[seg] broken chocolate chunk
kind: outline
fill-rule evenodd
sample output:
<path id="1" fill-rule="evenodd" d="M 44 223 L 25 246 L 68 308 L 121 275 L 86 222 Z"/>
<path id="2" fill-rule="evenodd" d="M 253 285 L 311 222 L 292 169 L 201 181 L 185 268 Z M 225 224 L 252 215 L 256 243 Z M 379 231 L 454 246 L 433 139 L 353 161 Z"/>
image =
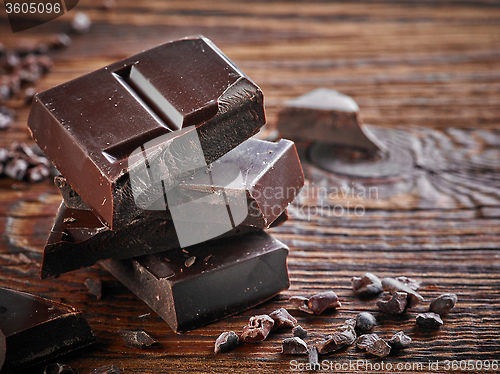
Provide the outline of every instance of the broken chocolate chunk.
<path id="1" fill-rule="evenodd" d="M 142 330 L 133 330 L 122 329 L 118 330 L 119 334 L 126 343 L 136 348 L 144 349 L 156 343 L 156 341 L 149 334 Z"/>
<path id="2" fill-rule="evenodd" d="M 235 348 L 239 343 L 239 338 L 237 334 L 233 331 L 228 331 L 230 332 L 223 332 L 217 339 L 215 343 L 215 346 L 214 351 L 217 355 L 217 353 L 226 352 L 231 350 Z"/>
<path id="3" fill-rule="evenodd" d="M 285 308 L 279 308 L 268 315 L 274 320 L 274 324 L 273 329 L 277 329 L 282 327 L 291 328 L 295 327 L 297 324 L 297 320 L 292 316 L 289 313 Z"/>
<path id="4" fill-rule="evenodd" d="M 265 340 L 273 327 L 274 323 L 273 319 L 267 315 L 258 315 L 250 318 L 248 324 L 243 329 L 241 336 L 241 341 L 249 342 L 253 343 L 258 342 Z"/>
<path id="5" fill-rule="evenodd" d="M 431 312 L 427 312 L 429 313 L 422 313 L 417 315 L 416 320 L 416 324 L 420 327 L 424 328 L 425 329 L 436 329 L 442 326 L 443 322 L 441 318 L 438 314 Z"/>
<path id="6" fill-rule="evenodd" d="M 292 338 L 287 338 L 283 340 L 282 347 L 282 353 L 285 354 L 293 354 L 295 355 L 308 354 L 308 348 L 307 344 L 300 338 L 298 337 L 294 337 Z"/>
<path id="7" fill-rule="evenodd" d="M 5 361 L 1 371 L 7 373 L 23 369 L 86 346 L 93 343 L 95 339 L 92 331 L 80 312 L 69 306 L 26 293 L 6 288 L 0 287 L 0 329 L 5 337 L 7 349 L 5 355 Z"/>
<path id="8" fill-rule="evenodd" d="M 410 345 L 412 339 L 403 332 L 404 331 L 400 331 L 393 335 L 393 336 L 388 342 L 388 343 L 392 348 L 393 349 L 398 350 L 406 348 Z"/>
<path id="9" fill-rule="evenodd" d="M 438 314 L 442 316 L 448 313 L 455 305 L 457 301 L 457 295 L 452 293 L 446 293 L 441 295 L 432 301 L 430 305 L 430 311 Z"/>

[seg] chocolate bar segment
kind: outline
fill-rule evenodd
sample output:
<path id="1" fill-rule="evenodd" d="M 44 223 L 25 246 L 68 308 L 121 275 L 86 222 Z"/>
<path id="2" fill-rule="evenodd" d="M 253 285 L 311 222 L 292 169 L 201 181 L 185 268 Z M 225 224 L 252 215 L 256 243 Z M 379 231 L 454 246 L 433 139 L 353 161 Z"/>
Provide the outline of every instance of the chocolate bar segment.
<path id="1" fill-rule="evenodd" d="M 4 364 L 1 368 L 0 373 L 7 373 L 14 372 L 51 359 L 58 356 L 86 346 L 93 343 L 95 339 L 92 331 L 80 312 L 69 306 L 51 301 L 34 295 L 6 288 L 0 287 L 0 330 L 5 338 L 6 347 Z M 0 352 L 2 352 L 2 345 L 0 341 Z"/>
<path id="2" fill-rule="evenodd" d="M 288 102 L 286 106 L 278 115 L 278 129 L 281 135 L 289 139 L 315 141 L 349 147 L 361 148 L 371 153 L 380 151 L 379 143 L 367 129 L 362 129 L 359 114 L 359 108 L 356 102 L 350 97 L 334 90 L 323 88 L 318 88 Z"/>
<path id="3" fill-rule="evenodd" d="M 158 189 L 159 183 L 152 184 L 146 179 L 144 185 L 137 183 L 132 187 L 128 172 L 135 172 L 136 177 L 146 170 L 145 165 L 155 166 L 162 174 L 154 176 L 174 185 L 177 177 L 214 161 L 256 133 L 265 122 L 262 91 L 206 38 L 196 37 L 168 43 L 123 60 L 38 94 L 32 106 L 28 122 L 33 138 L 86 203 L 105 225 L 113 229 L 125 226 L 137 214 L 136 197 L 156 196 L 149 189 Z"/>
<path id="4" fill-rule="evenodd" d="M 181 248 L 161 253 L 121 261 L 113 260 L 103 261 L 103 266 L 134 293 L 160 315 L 170 326 L 176 332 L 191 330 L 253 307 L 272 297 L 289 286 L 286 260 L 288 249 L 285 245 L 262 231 L 231 237 L 192 246 L 186 254 Z"/>

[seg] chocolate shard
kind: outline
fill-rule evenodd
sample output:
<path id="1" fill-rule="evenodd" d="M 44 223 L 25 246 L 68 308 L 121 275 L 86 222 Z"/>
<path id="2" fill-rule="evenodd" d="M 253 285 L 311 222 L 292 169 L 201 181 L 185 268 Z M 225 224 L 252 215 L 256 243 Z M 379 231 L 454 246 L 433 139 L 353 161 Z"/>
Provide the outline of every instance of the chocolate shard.
<path id="1" fill-rule="evenodd" d="M 265 315 L 252 316 L 249 320 L 248 324 L 243 329 L 241 336 L 241 341 L 255 343 L 260 342 L 266 339 L 268 335 L 273 328 L 274 324 L 274 320 L 269 316 L 264 314 Z"/>
<path id="2" fill-rule="evenodd" d="M 289 250 L 285 245 L 262 231 L 258 231 L 229 238 L 215 240 L 190 247 L 188 255 L 179 248 L 155 254 L 118 261 L 114 260 L 103 261 L 103 266 L 162 317 L 175 332 L 190 330 L 243 311 L 255 306 L 272 297 L 289 286 L 286 259 Z M 187 258 L 193 255 L 203 260 L 211 254 L 209 261 L 197 261 L 187 269 L 183 264 Z"/>
<path id="3" fill-rule="evenodd" d="M 192 171 L 204 168 L 256 133 L 265 122 L 262 91 L 247 77 L 210 41 L 203 37 L 193 37 L 164 44 L 120 61 L 36 95 L 30 113 L 28 124 L 35 141 L 103 223 L 113 230 L 125 225 L 136 216 L 138 212 L 156 201 L 163 188 L 170 189 Z M 149 173 L 150 167 L 154 167 L 153 180 Z"/>
<path id="4" fill-rule="evenodd" d="M 31 294 L 6 288 L 0 287 L 0 330 L 4 336 L 7 349 L 5 353 L 5 361 L 2 368 L 2 373 L 14 372 L 49 360 L 64 354 L 86 346 L 95 342 L 95 336 L 80 312 L 69 306 L 51 301 Z M 0 340 L 0 358 L 2 350 L 1 338 Z"/>
<path id="5" fill-rule="evenodd" d="M 308 347 L 306 343 L 300 338 L 298 337 L 295 337 L 291 338 L 285 338 L 282 343 L 282 353 L 285 354 L 300 355 L 305 354 L 303 355 L 308 354 Z"/>
<path id="6" fill-rule="evenodd" d="M 324 88 L 318 88 L 288 102 L 285 108 L 278 113 L 278 130 L 283 137 L 293 139 L 315 141 L 348 147 L 362 148 L 372 153 L 380 152 L 381 147 L 376 139 L 366 128 L 362 128 L 359 116 L 359 108 L 355 101 L 350 97 L 333 90 Z"/>
<path id="7" fill-rule="evenodd" d="M 276 329 L 284 327 L 287 328 L 292 328 L 296 326 L 297 324 L 297 320 L 291 315 L 289 313 L 285 308 L 279 308 L 268 315 L 274 320 L 274 325 L 273 329 Z"/>
<path id="8" fill-rule="evenodd" d="M 230 332 L 223 332 L 217 339 L 215 343 L 214 352 L 215 353 L 227 352 L 235 348 L 239 343 L 239 338 L 237 334 L 233 331 L 228 331 Z"/>
<path id="9" fill-rule="evenodd" d="M 125 259 L 178 248 L 179 244 L 175 227 L 171 220 L 166 219 L 163 211 L 159 214 L 150 214 L 148 220 L 139 220 L 133 222 L 125 229 L 113 231 L 104 226 L 91 211 L 70 209 L 61 203 L 53 226 L 45 246 L 41 270 L 41 278 L 47 278 L 84 267 L 91 266 L 104 259 Z M 255 227 L 247 226 L 246 220 L 236 228 L 225 233 L 217 238 L 228 237 L 258 231 Z"/>
<path id="10" fill-rule="evenodd" d="M 136 330 L 120 329 L 118 332 L 119 334 L 126 343 L 136 348 L 143 349 L 147 348 L 156 343 L 156 341 L 149 334 L 142 330 Z"/>

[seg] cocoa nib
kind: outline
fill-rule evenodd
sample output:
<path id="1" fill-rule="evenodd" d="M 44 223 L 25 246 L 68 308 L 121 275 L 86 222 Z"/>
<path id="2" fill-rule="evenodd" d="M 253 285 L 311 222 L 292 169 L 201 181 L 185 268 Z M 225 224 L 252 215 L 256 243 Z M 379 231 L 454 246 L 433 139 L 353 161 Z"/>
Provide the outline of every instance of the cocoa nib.
<path id="1" fill-rule="evenodd" d="M 373 274 L 368 272 L 364 276 L 360 277 L 354 277 L 351 279 L 352 287 L 353 291 L 357 294 L 369 296 L 372 295 L 376 295 L 382 292 L 382 285 L 381 281 L 377 276 Z"/>
<path id="2" fill-rule="evenodd" d="M 304 312 L 311 314 L 313 314 L 313 311 L 309 309 L 308 302 L 308 298 L 300 296 L 293 296 L 289 298 L 289 302 L 291 306 Z"/>
<path id="3" fill-rule="evenodd" d="M 411 278 L 409 278 L 405 276 L 400 276 L 395 278 L 397 280 L 409 287 L 411 289 L 415 291 L 416 291 L 420 288 L 421 282 Z"/>
<path id="4" fill-rule="evenodd" d="M 357 315 L 356 320 L 356 328 L 361 331 L 369 331 L 373 329 L 373 328 L 376 324 L 376 320 L 374 316 L 370 313 L 366 312 L 362 312 Z"/>
<path id="5" fill-rule="evenodd" d="M 122 329 L 118 331 L 119 334 L 126 343 L 136 348 L 144 349 L 156 343 L 156 342 L 149 334 L 142 330 L 130 330 Z"/>
<path id="6" fill-rule="evenodd" d="M 359 337 L 357 341 L 357 347 L 365 350 L 370 353 L 379 357 L 384 357 L 390 354 L 391 348 L 387 343 L 376 334 L 366 334 Z"/>
<path id="7" fill-rule="evenodd" d="M 404 333 L 403 331 L 398 331 L 388 342 L 388 343 L 392 348 L 393 349 L 397 350 L 406 348 L 410 345 L 411 341 L 411 338 L 405 334 Z"/>
<path id="8" fill-rule="evenodd" d="M 294 338 L 287 338 L 283 340 L 282 347 L 282 353 L 285 354 L 308 354 L 308 349 L 307 345 L 301 338 L 297 337 L 292 337 Z"/>
<path id="9" fill-rule="evenodd" d="M 442 320 L 438 314 L 431 312 L 427 312 L 429 313 L 422 313 L 417 315 L 416 320 L 416 324 L 420 327 L 427 329 L 434 329 L 438 328 L 443 325 L 443 321 Z"/>
<path id="10" fill-rule="evenodd" d="M 250 318 L 247 326 L 243 327 L 243 332 L 240 337 L 241 341 L 250 342 L 259 342 L 265 340 L 273 327 L 274 323 L 273 319 L 267 315 L 258 315 Z"/>
<path id="11" fill-rule="evenodd" d="M 383 278 L 382 283 L 384 291 L 388 291 L 388 292 L 392 293 L 396 291 L 407 292 L 407 307 L 411 308 L 424 301 L 423 297 L 411 288 L 402 282 L 393 278 Z"/>
<path id="12" fill-rule="evenodd" d="M 292 329 L 292 333 L 294 337 L 298 337 L 302 339 L 306 338 L 307 336 L 307 332 L 302 326 L 298 325 Z"/>
<path id="13" fill-rule="evenodd" d="M 325 354 L 333 352 L 342 348 L 346 346 L 352 345 L 356 339 L 356 334 L 352 328 L 343 331 L 334 333 L 325 340 L 321 342 L 317 345 L 318 352 L 321 354 Z"/>
<path id="14" fill-rule="evenodd" d="M 226 352 L 231 350 L 235 348 L 239 343 L 239 338 L 237 334 L 233 331 L 228 331 L 230 332 L 223 332 L 217 339 L 215 343 L 215 345 L 214 352 L 217 353 Z"/>
<path id="15" fill-rule="evenodd" d="M 358 337 L 356 342 L 356 346 L 361 349 L 366 349 L 368 345 L 372 344 L 376 341 L 381 339 L 377 334 L 373 333 L 371 334 L 365 334 Z"/>
<path id="16" fill-rule="evenodd" d="M 438 314 L 442 316 L 448 313 L 455 305 L 457 301 L 457 295 L 452 293 L 446 293 L 441 295 L 432 301 L 430 305 L 430 311 Z"/>
<path id="17" fill-rule="evenodd" d="M 279 308 L 268 315 L 274 320 L 274 324 L 273 329 L 276 329 L 282 327 L 288 327 L 292 328 L 296 326 L 297 324 L 297 320 L 292 316 L 289 313 L 285 308 Z"/>
<path id="18" fill-rule="evenodd" d="M 408 298 L 408 294 L 405 292 L 396 291 L 393 295 L 387 295 L 384 299 L 377 302 L 377 306 L 381 312 L 389 314 L 399 314 L 403 313 L 407 305 Z"/>
<path id="19" fill-rule="evenodd" d="M 332 308 L 337 308 L 341 306 L 340 302 L 336 294 L 332 291 L 324 291 L 326 292 L 319 293 L 312 296 L 308 299 L 308 307 L 314 314 L 318 315 L 327 309 Z"/>

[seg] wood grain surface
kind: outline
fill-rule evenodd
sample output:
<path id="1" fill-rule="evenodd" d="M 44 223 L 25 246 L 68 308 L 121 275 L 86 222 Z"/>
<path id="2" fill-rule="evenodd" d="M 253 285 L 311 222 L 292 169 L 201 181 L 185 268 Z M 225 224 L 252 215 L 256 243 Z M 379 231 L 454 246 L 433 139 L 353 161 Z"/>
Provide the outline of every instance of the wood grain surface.
<path id="1" fill-rule="evenodd" d="M 305 363 L 308 358 L 281 355 L 281 340 L 290 336 L 290 330 L 277 331 L 261 344 L 243 344 L 230 353 L 214 355 L 213 344 L 219 334 L 230 329 L 239 333 L 250 316 L 287 306 L 287 297 L 333 289 L 344 304 L 339 311 L 313 317 L 294 310 L 293 314 L 313 336 L 332 332 L 345 320 L 362 311 L 376 311 L 375 300 L 361 300 L 350 289 L 350 277 L 370 271 L 382 277 L 405 275 L 422 281 L 421 291 L 426 303 L 395 318 L 377 313 L 378 325 L 374 330 L 386 339 L 401 329 L 413 338 L 412 347 L 379 360 L 352 347 L 321 358 L 334 363 L 358 363 L 358 372 L 495 372 L 478 370 L 477 362 L 500 360 L 500 3 L 494 1 L 356 1 L 352 2 L 216 1 L 117 1 L 111 10 L 103 10 L 101 1 L 82 1 L 73 11 L 36 29 L 12 34 L 4 10 L 0 6 L 0 41 L 8 47 L 47 40 L 51 33 L 65 31 L 76 11 L 86 12 L 94 23 L 89 33 L 73 37 L 73 46 L 54 54 L 54 69 L 35 86 L 38 92 L 165 41 L 200 33 L 211 39 L 264 90 L 268 124 L 260 137 L 271 137 L 278 112 L 288 100 L 318 87 L 334 88 L 353 97 L 361 107 L 362 119 L 389 150 L 393 160 L 401 161 L 397 174 L 391 177 L 367 178 L 354 167 L 351 177 L 330 174 L 307 162 L 307 150 L 300 148 L 308 184 L 290 208 L 291 220 L 271 232 L 289 246 L 290 289 L 257 308 L 197 330 L 177 335 L 150 309 L 99 266 L 73 272 L 54 279 L 39 280 L 39 269 L 43 247 L 61 198 L 50 181 L 32 185 L 1 178 L 0 182 L 0 285 L 26 291 L 70 304 L 83 311 L 99 341 L 92 347 L 61 357 L 58 361 L 71 365 L 77 374 L 89 373 L 96 367 L 114 363 L 123 373 L 278 373 L 291 371 L 290 359 Z M 439 330 L 428 332 L 415 327 L 415 315 L 427 308 L 430 300 L 444 292 L 456 292 L 459 301 Z M 18 119 L 10 129 L 0 132 L 0 148 L 17 140 L 32 143 L 26 125 L 29 110 L 18 96 L 7 104 L 17 110 Z M 145 329 L 159 342 L 145 351 L 128 346 L 116 332 L 122 328 Z M 83 284 L 87 278 L 101 278 L 104 296 L 98 301 Z M 475 360 L 472 368 L 446 367 L 447 360 Z M 438 370 L 429 367 L 429 361 L 438 361 Z M 393 366 L 368 368 L 365 363 Z M 41 374 L 43 366 L 26 371 Z M 329 372 L 355 372 L 351 368 Z"/>

